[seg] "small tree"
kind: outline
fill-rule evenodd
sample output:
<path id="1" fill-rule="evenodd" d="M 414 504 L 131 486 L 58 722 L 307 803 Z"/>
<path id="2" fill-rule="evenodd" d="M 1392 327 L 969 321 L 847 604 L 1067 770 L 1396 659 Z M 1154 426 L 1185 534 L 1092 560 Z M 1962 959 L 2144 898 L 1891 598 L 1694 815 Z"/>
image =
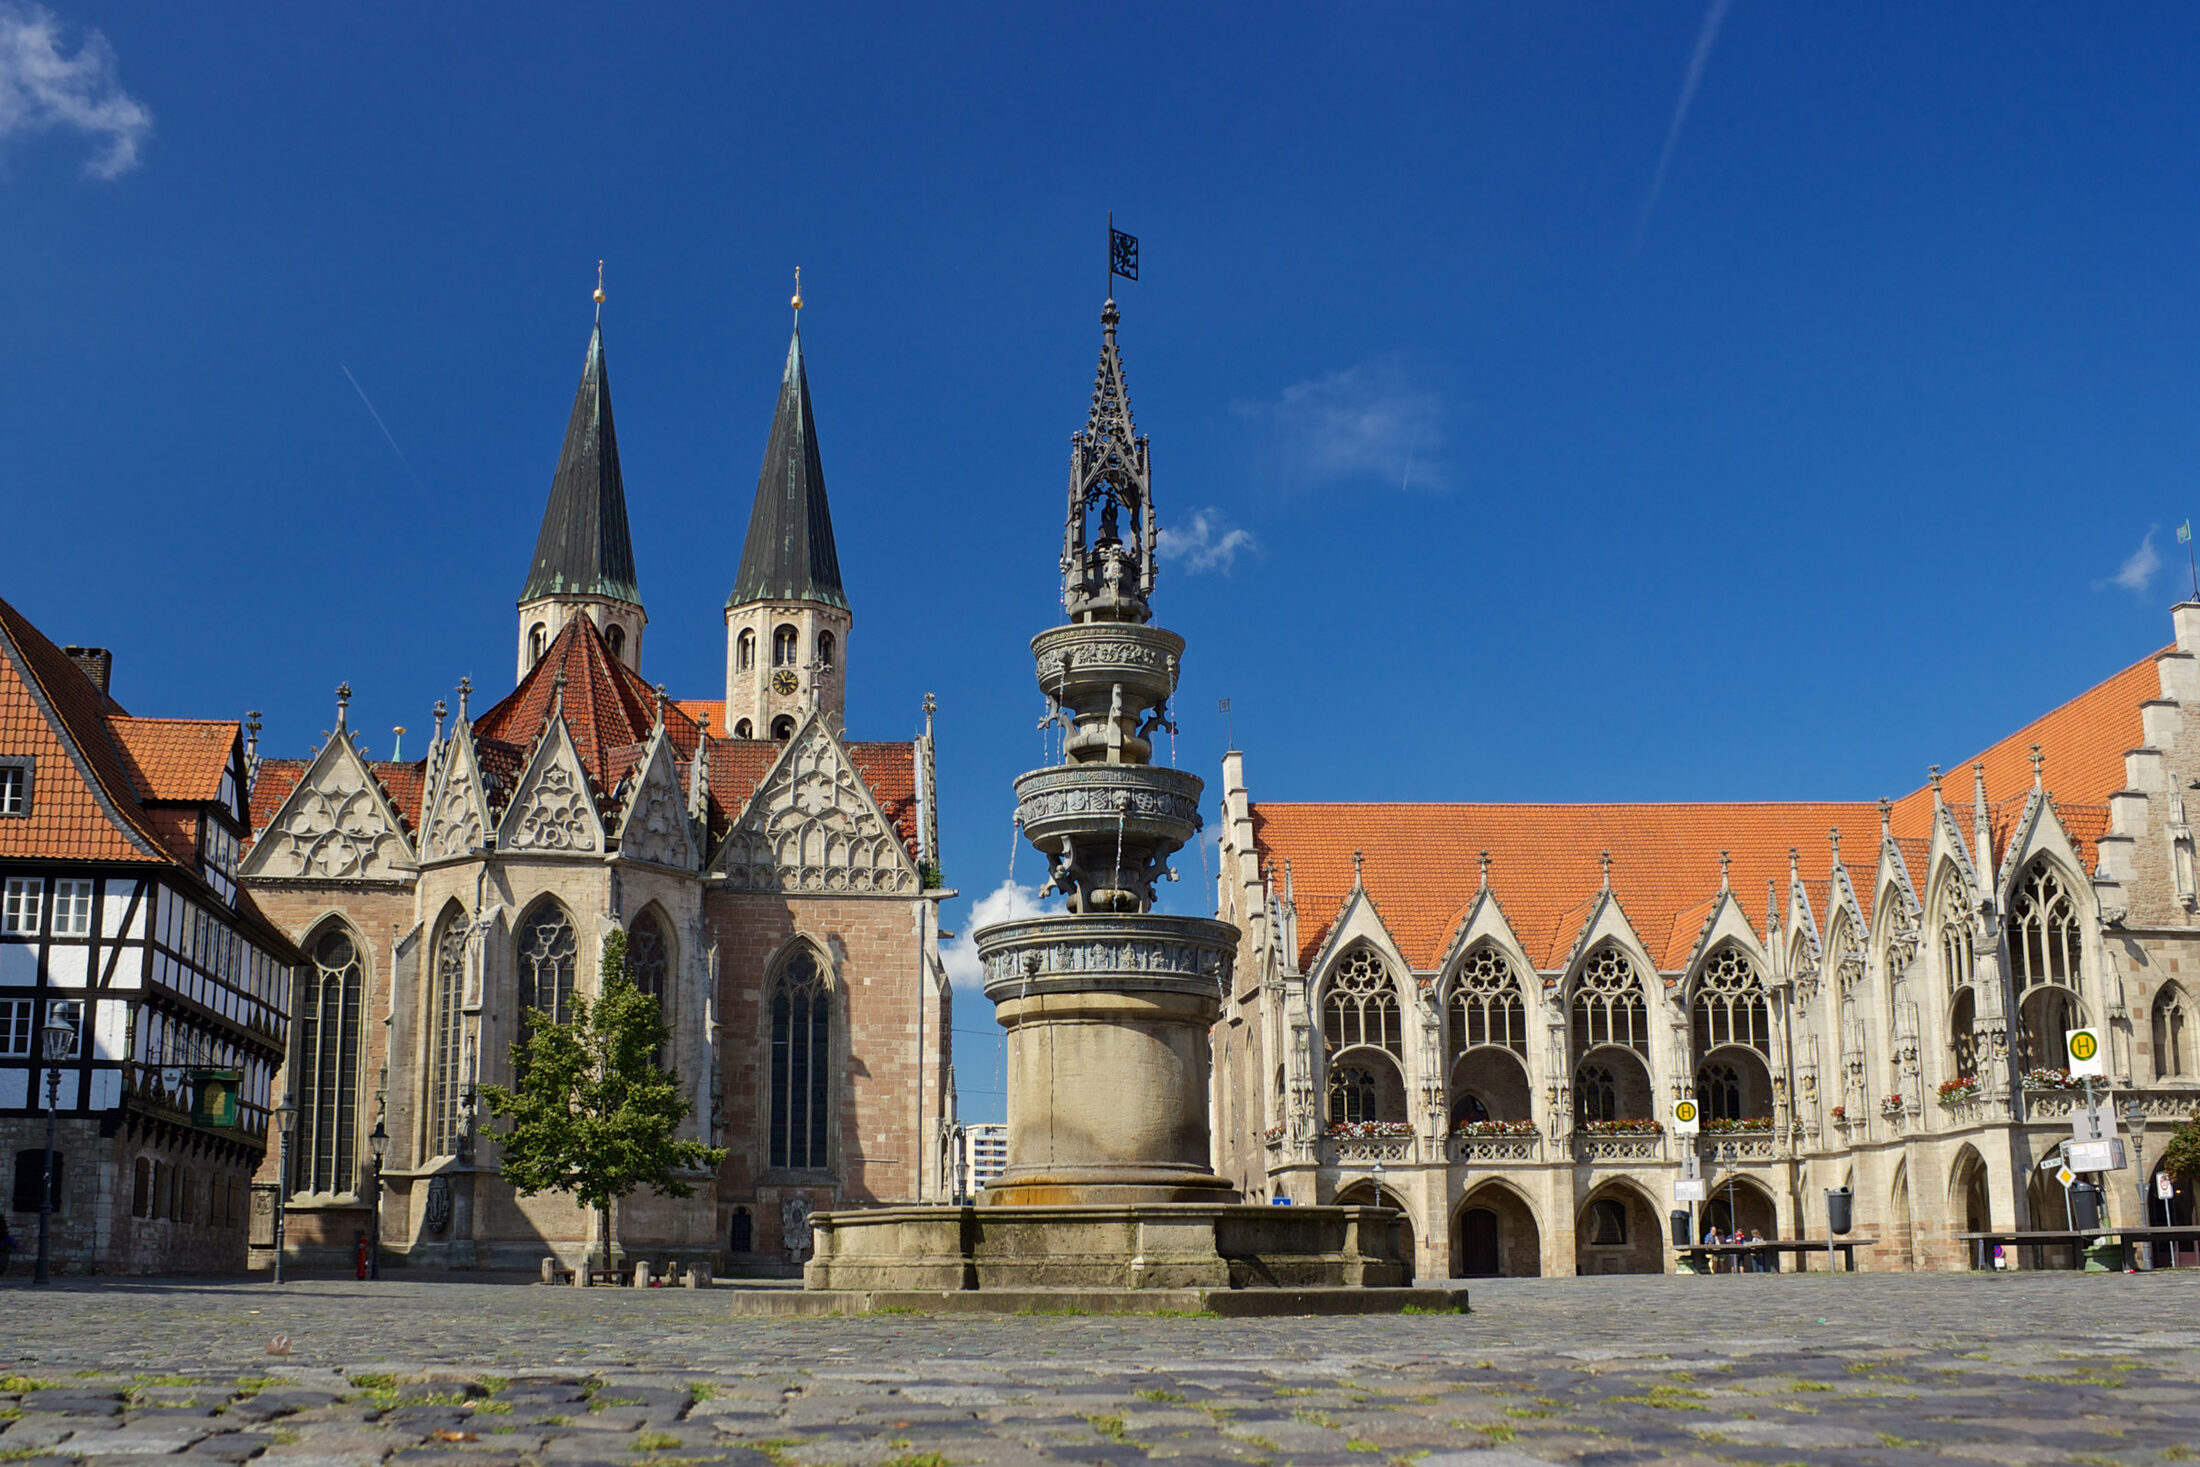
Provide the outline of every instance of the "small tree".
<path id="1" fill-rule="evenodd" d="M 2162 1167 L 2174 1178 L 2189 1184 L 2200 1184 L 2200 1108 L 2196 1108 L 2191 1117 L 2173 1133 L 2165 1148 L 2162 1159 Z"/>
<path id="2" fill-rule="evenodd" d="M 501 1175 L 524 1197 L 551 1190 L 571 1193 L 597 1214 L 599 1248 L 604 1267 L 610 1267 L 610 1204 L 644 1185 L 667 1197 L 689 1197 L 694 1188 L 677 1173 L 717 1166 L 726 1151 L 676 1137 L 677 1128 L 693 1109 L 682 1097 L 676 1070 L 657 1068 L 654 1057 L 668 1037 L 657 999 L 635 988 L 626 960 L 626 934 L 614 930 L 603 944 L 603 992 L 594 1003 L 578 992 L 571 997 L 572 1021 L 563 1024 L 536 1008 L 525 1010 L 526 1039 L 510 1047 L 516 1075 L 515 1088 L 482 1087 L 490 1113 L 511 1123 L 501 1135 Z"/>

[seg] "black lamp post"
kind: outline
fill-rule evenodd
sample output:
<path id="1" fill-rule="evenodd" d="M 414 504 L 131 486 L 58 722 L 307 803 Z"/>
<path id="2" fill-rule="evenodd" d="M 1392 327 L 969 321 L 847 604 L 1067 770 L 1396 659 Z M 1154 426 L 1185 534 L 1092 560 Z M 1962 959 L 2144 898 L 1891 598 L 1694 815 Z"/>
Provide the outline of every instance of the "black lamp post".
<path id="1" fill-rule="evenodd" d="M 379 1235 L 379 1217 L 384 1161 L 389 1139 L 384 1123 L 379 1117 L 369 1140 L 372 1163 L 372 1175 L 370 1195 L 368 1279 L 380 1280 Z"/>
<path id="2" fill-rule="evenodd" d="M 47 1021 L 41 1030 L 41 1054 L 46 1070 L 46 1103 L 47 1119 L 39 1216 L 39 1234 L 34 1283 L 42 1286 L 49 1281 L 50 1249 L 50 1218 L 52 1209 L 57 1100 L 61 1064 L 74 1055 L 77 1039 L 77 1027 L 66 1018 L 59 1003 L 49 1001 Z"/>
<path id="3" fill-rule="evenodd" d="M 278 1133 L 278 1177 L 274 1207 L 274 1246 L 273 1283 L 280 1285 L 283 1281 L 283 1262 L 286 1239 L 287 1200 L 290 1190 L 290 1140 L 297 1118 L 297 1109 L 287 1094 L 275 1110 Z"/>
<path id="4" fill-rule="evenodd" d="M 2151 1202 L 2149 1194 L 2149 1181 L 2144 1164 L 2144 1126 L 2146 1118 L 2144 1106 L 2135 1097 L 2126 1103 L 2125 1118 L 2129 1128 L 2138 1205 L 2135 1221 L 2141 1229 L 2150 1226 Z M 2151 1240 L 2144 1233 L 2135 1245 L 2126 1245 L 2126 1271 L 2152 1270 L 2153 1264 Z"/>

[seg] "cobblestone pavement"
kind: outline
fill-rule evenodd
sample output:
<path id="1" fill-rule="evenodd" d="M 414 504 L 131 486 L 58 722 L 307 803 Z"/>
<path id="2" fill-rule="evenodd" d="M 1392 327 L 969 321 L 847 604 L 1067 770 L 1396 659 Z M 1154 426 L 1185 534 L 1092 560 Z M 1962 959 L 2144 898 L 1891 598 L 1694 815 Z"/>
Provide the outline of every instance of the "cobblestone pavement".
<path id="1" fill-rule="evenodd" d="M 2146 1276 L 1804 1275 L 1478 1282 L 1471 1315 L 1309 1320 L 996 1317 L 732 1320 L 725 1291 L 560 1289 L 478 1282 L 232 1284 L 89 1282 L 0 1287 L 0 1335 L 16 1362 L 0 1386 L 0 1462 L 262 1464 L 266 1467 L 491 1467 L 612 1463 L 625 1467 L 981 1467 L 1024 1463 L 1317 1464 L 1517 1467 L 1540 1462 L 2073 1463 L 2200 1461 L 2200 1271 Z"/>

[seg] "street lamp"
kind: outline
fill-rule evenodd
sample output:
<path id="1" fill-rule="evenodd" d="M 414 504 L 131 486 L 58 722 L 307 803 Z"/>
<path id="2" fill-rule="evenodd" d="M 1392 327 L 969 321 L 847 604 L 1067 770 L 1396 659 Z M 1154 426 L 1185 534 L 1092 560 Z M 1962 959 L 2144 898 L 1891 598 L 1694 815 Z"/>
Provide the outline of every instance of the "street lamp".
<path id="1" fill-rule="evenodd" d="M 65 1015 L 69 1010 L 61 1003 L 49 1001 L 47 1021 L 41 1030 L 41 1054 L 46 1070 L 46 1103 L 47 1119 L 43 1171 L 39 1210 L 39 1234 L 34 1283 L 44 1286 L 49 1280 L 50 1246 L 50 1217 L 52 1209 L 57 1099 L 61 1064 L 74 1054 L 77 1041 L 77 1026 Z"/>
<path id="2" fill-rule="evenodd" d="M 2150 1211 L 2149 1182 L 2144 1165 L 2144 1137 L 2145 1109 L 2138 1099 L 2134 1098 L 2126 1102 L 2124 1114 L 2130 1132 L 2138 1207 L 2136 1220 L 2141 1229 L 2150 1226 Z M 2127 1271 L 2151 1270 L 2153 1266 L 2151 1239 L 2143 1233 L 2135 1246 L 2127 1245 L 2126 1256 Z"/>
<path id="3" fill-rule="evenodd" d="M 275 1202 L 275 1210 L 273 1282 L 279 1286 L 283 1281 L 283 1261 L 286 1239 L 287 1198 L 289 1193 L 289 1161 L 290 1139 L 297 1120 L 297 1110 L 287 1094 L 275 1110 L 278 1132 L 278 1178 Z"/>
<path id="4" fill-rule="evenodd" d="M 372 1161 L 372 1181 L 370 1197 L 368 1279 L 380 1280 L 379 1239 L 379 1213 L 384 1163 L 389 1137 L 382 1119 L 378 1118 L 377 1123 L 369 1138 Z"/>

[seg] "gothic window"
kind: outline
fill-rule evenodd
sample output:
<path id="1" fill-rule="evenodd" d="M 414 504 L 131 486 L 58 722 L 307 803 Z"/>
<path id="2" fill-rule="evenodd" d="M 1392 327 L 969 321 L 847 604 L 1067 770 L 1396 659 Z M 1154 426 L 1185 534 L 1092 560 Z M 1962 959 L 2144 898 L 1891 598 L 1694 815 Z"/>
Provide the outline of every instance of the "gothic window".
<path id="1" fill-rule="evenodd" d="M 1973 992 L 1966 987 L 1957 997 L 1953 1005 L 1950 1023 L 1950 1050 L 1955 1077 L 1977 1077 L 1977 1042 L 1974 1030 L 1975 1000 Z"/>
<path id="2" fill-rule="evenodd" d="M 1331 1072 L 1328 1090 L 1329 1123 L 1334 1124 L 1353 1124 L 1380 1119 L 1377 1077 L 1371 1068 L 1357 1065 L 1336 1066 Z"/>
<path id="3" fill-rule="evenodd" d="M 2079 978 L 2081 954 L 2080 939 L 2074 906 L 2055 868 L 2044 856 L 2034 861 L 2010 911 L 2010 953 L 2017 990 L 2021 994 L 2047 982 L 2075 989 Z"/>
<path id="4" fill-rule="evenodd" d="M 658 999 L 660 1022 L 667 1020 L 666 1000 L 669 969 L 669 948 L 663 925 L 654 911 L 646 910 L 637 917 L 628 936 L 627 953 L 628 969 L 636 990 Z M 661 1066 L 665 1060 L 661 1045 L 652 1058 Z"/>
<path id="5" fill-rule="evenodd" d="M 1648 1014 L 1630 962 L 1616 946 L 1607 945 L 1598 949 L 1584 964 L 1576 987 L 1572 1017 L 1573 1039 L 1577 1055 L 1600 1045 L 1620 1045 L 1648 1055 Z"/>
<path id="6" fill-rule="evenodd" d="M 577 966 L 577 939 L 571 921 L 562 907 L 552 900 L 539 906 L 523 925 L 518 938 L 518 983 L 517 1006 L 520 1010 L 536 1009 L 560 1025 L 569 1021 Z M 524 1044 L 527 1026 L 523 1018 L 521 1040 Z"/>
<path id="7" fill-rule="evenodd" d="M 798 659 L 798 631 L 792 624 L 782 624 L 773 633 L 772 658 L 774 667 L 795 665 Z"/>
<path id="8" fill-rule="evenodd" d="M 1330 981 L 1323 1003 L 1324 1036 L 1329 1054 L 1359 1045 L 1371 1045 L 1402 1059 L 1402 1023 L 1398 997 L 1381 957 L 1364 945 L 1351 951 L 1338 965 Z"/>
<path id="9" fill-rule="evenodd" d="M 739 634 L 736 641 L 736 665 L 738 671 L 749 671 L 754 667 L 756 648 L 756 635 L 753 629 L 744 629 Z"/>
<path id="10" fill-rule="evenodd" d="M 625 649 L 624 645 L 626 633 L 623 627 L 615 623 L 607 629 L 606 638 L 609 649 L 614 657 L 624 660 Z"/>
<path id="11" fill-rule="evenodd" d="M 1585 1120 L 1617 1120 L 1620 1114 L 1617 1079 L 1611 1069 L 1604 1066 L 1593 1065 L 1583 1067 L 1577 1077 L 1576 1092 L 1579 1117 Z"/>
<path id="12" fill-rule="evenodd" d="M 1696 1083 L 1697 1098 L 1710 1119 L 1724 1121 L 1744 1119 L 1742 1081 L 1736 1067 L 1729 1064 L 1710 1065 L 1698 1072 Z"/>
<path id="13" fill-rule="evenodd" d="M 1591 1204 L 1590 1242 L 1594 1245 L 1613 1246 L 1624 1245 L 1627 1241 L 1627 1210 L 1624 1202 L 1610 1198 L 1601 1198 Z"/>
<path id="14" fill-rule="evenodd" d="M 798 948 L 783 964 L 770 991 L 770 1061 L 771 1067 L 769 1165 L 775 1168 L 816 1169 L 829 1165 L 827 1142 L 831 1070 L 831 993 L 822 967 L 813 951 Z"/>
<path id="15" fill-rule="evenodd" d="M 1728 943 L 1715 951 L 1705 964 L 1699 977 L 1692 1015 L 1696 1053 L 1701 1056 L 1725 1045 L 1745 1046 L 1770 1056 L 1769 1009 L 1763 987 L 1752 963 L 1740 949 Z"/>
<path id="16" fill-rule="evenodd" d="M 294 1155 L 294 1191 L 319 1193 L 348 1193 L 356 1190 L 355 1149 L 363 975 L 360 953 L 351 935 L 340 927 L 331 927 L 310 948 L 315 970 L 307 976 L 300 999 L 294 1091 L 298 1107 Z"/>
<path id="17" fill-rule="evenodd" d="M 528 636 L 529 662 L 530 668 L 540 661 L 546 649 L 546 627 L 538 622 L 530 630 Z"/>
<path id="18" fill-rule="evenodd" d="M 774 741 L 784 742 L 791 738 L 795 728 L 795 721 L 791 715 L 782 714 L 774 719 L 771 726 L 771 736 Z"/>
<path id="19" fill-rule="evenodd" d="M 2164 985 L 2152 1004 L 2152 1043 L 2156 1078 L 2161 1079 L 2188 1077 L 2194 1073 L 2190 1014 L 2181 991 L 2176 983 Z"/>
<path id="20" fill-rule="evenodd" d="M 829 670 L 835 666 L 837 649 L 835 636 L 829 631 L 820 631 L 817 640 L 817 657 L 822 668 Z"/>
<path id="21" fill-rule="evenodd" d="M 1970 920 L 1959 882 L 1950 878 L 1944 884 L 1940 902 L 1942 966 L 1949 991 L 1953 993 L 1970 985 L 1975 969 Z"/>
<path id="22" fill-rule="evenodd" d="M 1527 1052 L 1527 1018 L 1519 984 L 1507 959 L 1492 945 L 1482 945 L 1469 954 L 1454 977 L 1447 1011 L 1451 1027 L 1451 1046 L 1453 1055 L 1481 1045 L 1502 1046 L 1524 1057 Z"/>
<path id="23" fill-rule="evenodd" d="M 467 926 L 464 914 L 454 909 L 446 918 L 433 952 L 428 1096 L 429 1150 L 432 1155 L 456 1155 L 461 1119 L 463 1019 Z"/>
<path id="24" fill-rule="evenodd" d="M 749 719 L 743 719 L 738 721 L 733 731 L 733 738 L 747 740 L 754 737 L 753 725 Z"/>

